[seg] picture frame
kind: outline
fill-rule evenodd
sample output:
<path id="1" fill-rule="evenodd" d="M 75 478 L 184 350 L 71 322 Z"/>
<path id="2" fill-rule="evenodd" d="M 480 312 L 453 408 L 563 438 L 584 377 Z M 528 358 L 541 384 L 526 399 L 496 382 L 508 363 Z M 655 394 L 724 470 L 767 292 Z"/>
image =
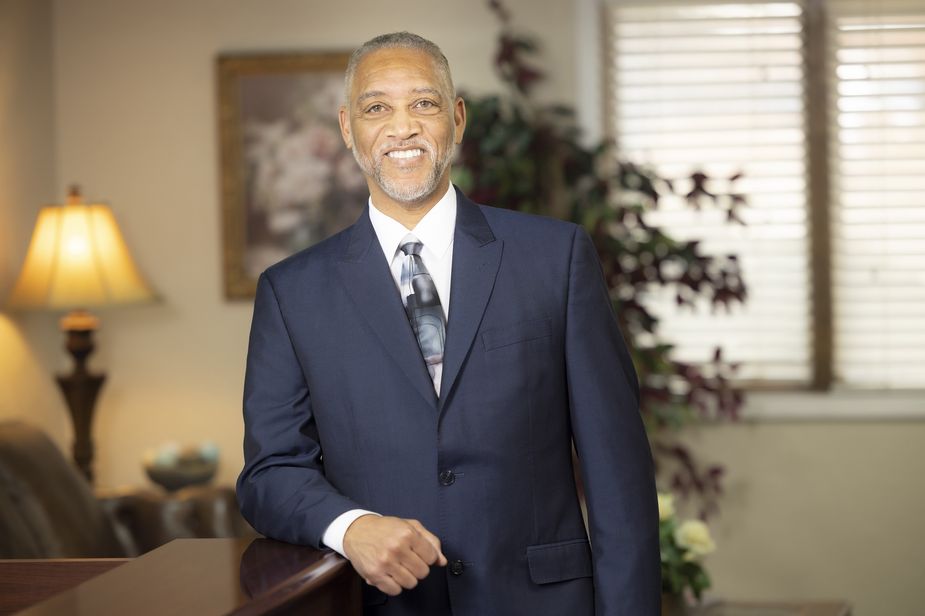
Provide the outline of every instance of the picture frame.
<path id="1" fill-rule="evenodd" d="M 343 78 L 351 51 L 321 52 L 256 54 L 220 54 L 216 60 L 218 99 L 224 292 L 227 299 L 249 299 L 254 296 L 259 275 L 268 266 L 351 225 L 366 206 L 368 192 L 363 175 L 341 138 L 337 116 L 343 97 Z"/>

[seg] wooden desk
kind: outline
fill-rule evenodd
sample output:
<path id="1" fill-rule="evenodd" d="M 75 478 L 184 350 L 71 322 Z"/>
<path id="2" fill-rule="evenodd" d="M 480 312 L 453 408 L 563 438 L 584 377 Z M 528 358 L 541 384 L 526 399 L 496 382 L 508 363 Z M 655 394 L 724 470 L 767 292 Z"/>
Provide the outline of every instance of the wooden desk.
<path id="1" fill-rule="evenodd" d="M 15 613 L 42 601 L 56 594 L 72 588 L 127 562 L 126 558 L 112 558 L 108 559 L 36 559 L 0 560 L 0 616 Z"/>
<path id="2" fill-rule="evenodd" d="M 333 553 L 262 539 L 188 539 L 176 540 L 136 559 L 123 563 L 109 563 L 109 570 L 19 613 L 28 616 L 79 616 L 188 614 L 203 615 L 233 614 L 237 616 L 268 614 L 302 613 L 359 616 L 361 612 L 360 579 L 345 560 Z M 36 561 L 20 561 L 19 576 L 26 575 Z M 7 561 L 7 568 L 14 567 L 17 561 Z"/>
<path id="3" fill-rule="evenodd" d="M 347 562 L 336 554 L 264 539 L 179 539 L 134 560 L 104 559 L 41 561 L 0 561 L 0 614 L 4 607 L 22 607 L 46 597 L 51 597 L 19 613 L 28 616 L 80 616 L 188 614 L 193 615 L 232 614 L 239 616 L 298 613 L 316 615 L 359 616 L 361 612 L 361 581 Z M 845 602 L 755 602 L 713 601 L 688 612 L 685 616 L 850 616 L 850 607 Z"/>

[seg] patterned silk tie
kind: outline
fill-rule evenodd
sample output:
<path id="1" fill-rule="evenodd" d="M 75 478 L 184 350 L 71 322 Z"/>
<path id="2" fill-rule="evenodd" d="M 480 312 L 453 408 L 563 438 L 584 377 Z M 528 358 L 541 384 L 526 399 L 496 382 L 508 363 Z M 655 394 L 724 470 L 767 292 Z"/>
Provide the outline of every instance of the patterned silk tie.
<path id="1" fill-rule="evenodd" d="M 423 244 L 410 234 L 404 238 L 400 248 L 405 255 L 401 271 L 401 293 L 406 312 L 431 376 L 434 380 L 436 366 L 442 363 L 445 343 L 446 319 L 434 281 L 425 266 L 420 254 Z"/>

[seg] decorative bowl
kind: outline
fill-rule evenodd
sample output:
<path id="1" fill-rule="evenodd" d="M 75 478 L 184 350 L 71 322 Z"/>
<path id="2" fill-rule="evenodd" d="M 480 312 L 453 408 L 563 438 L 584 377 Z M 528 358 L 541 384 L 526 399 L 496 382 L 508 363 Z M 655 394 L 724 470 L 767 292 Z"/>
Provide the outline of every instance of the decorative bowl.
<path id="1" fill-rule="evenodd" d="M 144 467 L 147 475 L 155 483 L 161 486 L 168 491 L 175 491 L 188 486 L 204 484 L 211 480 L 215 475 L 218 465 L 218 458 L 217 449 L 212 443 L 206 443 L 197 448 L 188 448 L 181 450 L 175 443 L 169 443 L 162 446 L 156 451 L 148 452 L 145 457 Z"/>

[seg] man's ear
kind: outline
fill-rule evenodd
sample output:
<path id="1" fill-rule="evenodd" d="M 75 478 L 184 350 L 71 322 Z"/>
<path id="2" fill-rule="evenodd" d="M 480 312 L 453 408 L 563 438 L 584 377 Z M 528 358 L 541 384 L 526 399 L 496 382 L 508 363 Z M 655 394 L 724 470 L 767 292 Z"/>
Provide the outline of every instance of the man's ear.
<path id="1" fill-rule="evenodd" d="M 461 97 L 457 97 L 454 103 L 453 115 L 454 117 L 454 144 L 460 144 L 462 140 L 466 125 L 466 110 L 464 101 Z"/>
<path id="2" fill-rule="evenodd" d="M 342 105 L 339 109 L 338 117 L 342 138 L 347 148 L 348 149 L 352 149 L 352 141 L 350 129 L 350 122 L 348 112 L 345 106 Z"/>

